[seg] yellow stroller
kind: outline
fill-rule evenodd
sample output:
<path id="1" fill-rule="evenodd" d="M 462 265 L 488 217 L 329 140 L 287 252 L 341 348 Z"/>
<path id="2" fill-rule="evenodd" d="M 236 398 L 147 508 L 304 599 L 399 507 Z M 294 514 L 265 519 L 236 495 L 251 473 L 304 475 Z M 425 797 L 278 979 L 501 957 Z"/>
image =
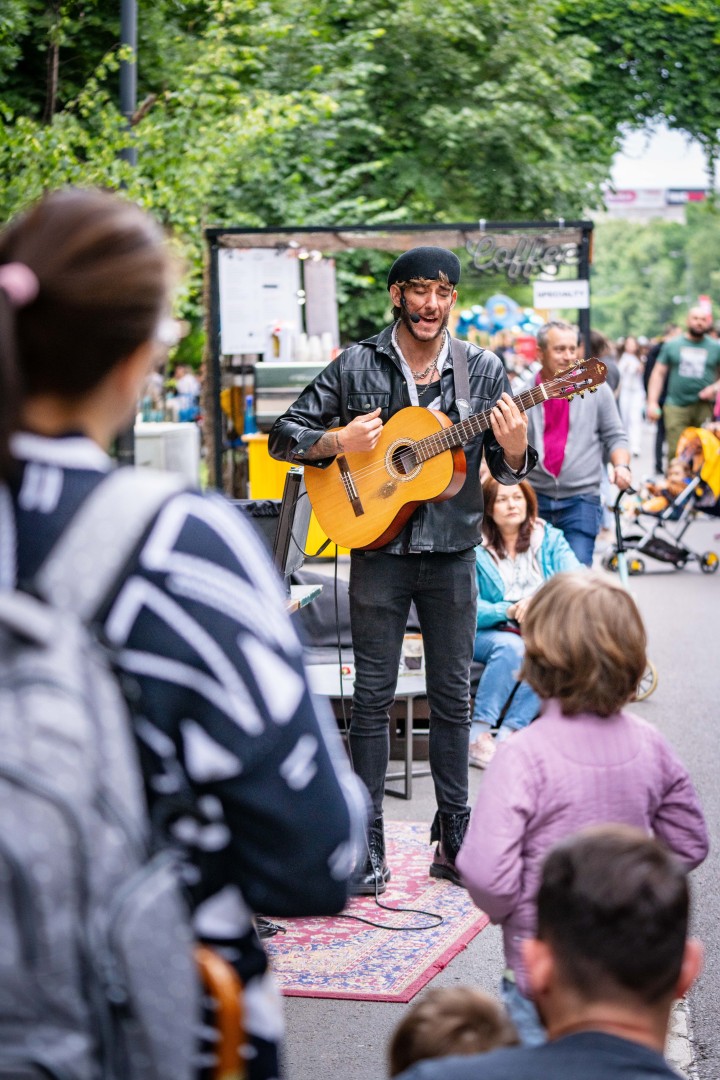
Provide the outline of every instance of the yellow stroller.
<path id="1" fill-rule="evenodd" d="M 621 535 L 618 516 L 616 519 L 617 543 L 604 556 L 603 567 L 614 572 L 619 569 L 619 556 L 624 552 L 629 552 L 628 569 L 630 574 L 640 574 L 645 572 L 645 556 L 681 569 L 695 560 L 703 573 L 714 574 L 720 564 L 719 554 L 711 550 L 699 552 L 688 546 L 684 536 L 699 515 L 720 516 L 720 438 L 710 428 L 686 428 L 678 441 L 677 456 L 688 465 L 690 479 L 682 491 L 659 512 L 640 511 L 630 530 Z"/>

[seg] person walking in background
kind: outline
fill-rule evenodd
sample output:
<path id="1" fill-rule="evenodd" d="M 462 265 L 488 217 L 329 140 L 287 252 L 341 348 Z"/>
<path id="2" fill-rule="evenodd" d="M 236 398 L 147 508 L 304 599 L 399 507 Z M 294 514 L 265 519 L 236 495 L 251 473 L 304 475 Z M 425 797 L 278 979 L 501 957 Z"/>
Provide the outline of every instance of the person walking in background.
<path id="1" fill-rule="evenodd" d="M 180 490 L 163 505 L 123 575 L 103 620 L 103 637 L 110 644 L 123 688 L 131 691 L 137 743 L 150 814 L 175 798 L 178 835 L 193 837 L 192 893 L 197 933 L 226 950 L 242 981 L 248 1080 L 269 1080 L 278 1076 L 283 1008 L 253 924 L 253 912 L 274 916 L 338 913 L 346 903 L 349 881 L 364 848 L 366 794 L 350 770 L 333 721 L 319 710 L 309 691 L 300 643 L 285 610 L 285 598 L 262 544 L 240 514 L 221 497 Z M 84 503 L 102 483 L 113 466 L 106 449 L 135 416 L 138 397 L 150 370 L 167 345 L 172 267 L 161 228 L 130 202 L 105 192 L 66 190 L 49 194 L 0 234 L 0 572 L 4 589 L 31 582 Z M 201 808 L 205 826 L 190 814 L 193 805 Z M 143 475 L 137 471 L 137 494 L 144 492 Z"/>
<path id="2" fill-rule="evenodd" d="M 618 403 L 620 415 L 627 434 L 632 455 L 636 457 L 640 455 L 645 404 L 645 389 L 643 379 L 644 364 L 639 352 L 638 340 L 630 334 L 624 341 L 618 361 L 620 380 L 618 396 Z"/>
<path id="3" fill-rule="evenodd" d="M 477 689 L 472 718 L 469 758 L 472 766 L 484 769 L 495 752 L 496 743 L 530 723 L 538 714 L 541 702 L 525 681 L 516 686 L 524 654 L 522 625 L 529 600 L 545 580 L 560 571 L 577 569 L 581 566 L 561 531 L 538 518 L 536 497 L 527 479 L 516 486 L 501 486 L 491 477 L 483 484 L 484 511 L 483 526 L 483 545 L 476 547 L 476 568 L 478 584 L 478 608 L 474 660 L 485 665 Z M 512 693 L 512 697 L 496 739 L 492 730 Z"/>
<path id="4" fill-rule="evenodd" d="M 657 416 L 654 446 L 654 470 L 659 477 L 664 471 L 664 461 L 665 427 L 662 410 L 665 402 L 667 387 L 667 372 L 657 398 L 661 413 Z M 647 399 L 650 378 L 663 345 L 681 333 L 681 328 L 675 324 L 667 324 L 662 336 L 651 344 L 648 351 L 643 374 L 643 380 Z M 646 417 L 651 420 L 648 405 L 646 399 Z"/>
<path id="5" fill-rule="evenodd" d="M 535 901 L 542 859 L 552 844 L 583 826 L 612 822 L 634 826 L 658 837 L 690 870 L 700 864 L 708 852 L 708 833 L 700 804 L 685 766 L 655 727 L 622 709 L 633 696 L 647 663 L 645 630 L 634 600 L 621 585 L 594 571 L 560 573 L 544 584 L 531 600 L 523 624 L 525 658 L 521 673 L 543 702 L 540 719 L 498 747 L 479 792 L 456 864 L 475 903 L 502 927 L 507 970 L 502 985 L 503 998 L 524 1046 L 544 1042 L 545 1030 L 535 1008 L 521 943 L 535 936 Z"/>
<path id="6" fill-rule="evenodd" d="M 493 475 L 503 484 L 517 484 L 537 460 L 526 441 L 527 420 L 510 397 L 507 375 L 496 355 L 467 343 L 452 341 L 446 327 L 456 298 L 461 265 L 455 253 L 439 247 L 418 247 L 401 254 L 391 266 L 387 283 L 393 305 L 394 323 L 375 336 L 351 346 L 321 372 L 273 427 L 268 444 L 272 457 L 322 469 L 344 451 L 371 452 L 377 445 L 384 423 L 406 405 L 436 408 L 458 422 L 456 366 L 467 361 L 471 413 L 492 409 L 491 428 L 466 445 L 467 472 L 463 487 L 449 500 L 420 503 L 398 535 L 376 550 L 352 550 L 349 590 L 355 677 L 349 738 L 353 766 L 368 787 L 374 807 L 368 858 L 354 891 L 371 895 L 384 891 L 390 872 L 385 855 L 383 796 L 389 757 L 389 711 L 394 699 L 403 637 L 412 600 L 416 604 L 424 645 L 430 721 L 430 764 L 438 807 L 431 829 L 431 840 L 437 842 L 429 874 L 460 883 L 453 863 L 467 824 L 469 700 L 469 675 L 476 620 L 475 546 L 480 540 L 482 501 L 479 474 L 483 452 Z"/>
<path id="7" fill-rule="evenodd" d="M 500 1049 L 487 1054 L 423 1061 L 402 1074 L 401 1080 L 681 1080 L 663 1057 L 673 1002 L 687 993 L 702 968 L 702 945 L 689 937 L 690 897 L 685 867 L 659 841 L 640 829 L 609 824 L 581 830 L 555 845 L 544 859 L 532 915 L 533 934 L 522 944 L 530 989 L 549 1036 L 543 1046 Z"/>
<path id="8" fill-rule="evenodd" d="M 620 372 L 614 348 L 606 336 L 596 329 L 590 329 L 590 356 L 600 360 L 605 364 L 607 369 L 606 382 L 616 397 L 620 383 Z M 584 346 L 583 337 L 578 335 L 578 354 L 579 358 L 584 358 Z"/>
<path id="9" fill-rule="evenodd" d="M 581 563 L 591 566 L 596 537 L 602 521 L 601 485 L 605 459 L 609 460 L 614 469 L 614 481 L 621 491 L 631 486 L 632 477 L 627 439 L 611 389 L 604 383 L 592 394 L 585 394 L 583 400 L 552 399 L 529 411 L 528 435 L 539 456 L 539 461 L 530 478 L 538 500 L 538 511 L 542 518 L 563 531 L 570 546 Z M 537 335 L 542 367 L 537 377 L 538 383 L 552 379 L 558 372 L 574 364 L 577 354 L 577 332 L 569 323 L 554 321 L 543 326 Z"/>
<path id="10" fill-rule="evenodd" d="M 689 311 L 685 333 L 665 342 L 659 353 L 649 380 L 647 395 L 647 416 L 653 422 L 663 415 L 667 438 L 668 458 L 676 457 L 678 440 L 684 429 L 691 426 L 699 427 L 712 418 L 715 401 L 720 389 L 720 343 L 706 334 L 710 318 L 703 308 L 695 307 Z M 660 407 L 660 398 L 666 378 L 667 386 L 664 406 Z"/>

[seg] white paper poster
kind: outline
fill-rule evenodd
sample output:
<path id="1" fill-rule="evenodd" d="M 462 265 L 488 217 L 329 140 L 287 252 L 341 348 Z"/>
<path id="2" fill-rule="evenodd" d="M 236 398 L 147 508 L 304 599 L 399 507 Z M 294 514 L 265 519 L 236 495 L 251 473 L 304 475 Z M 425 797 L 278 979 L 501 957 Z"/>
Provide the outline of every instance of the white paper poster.
<path id="1" fill-rule="evenodd" d="M 302 329 L 299 300 L 300 275 L 297 257 L 291 252 L 272 249 L 238 249 L 224 248 L 219 251 L 219 274 L 221 353 L 227 355 L 264 352 L 270 331 L 280 324 L 297 333 Z"/>

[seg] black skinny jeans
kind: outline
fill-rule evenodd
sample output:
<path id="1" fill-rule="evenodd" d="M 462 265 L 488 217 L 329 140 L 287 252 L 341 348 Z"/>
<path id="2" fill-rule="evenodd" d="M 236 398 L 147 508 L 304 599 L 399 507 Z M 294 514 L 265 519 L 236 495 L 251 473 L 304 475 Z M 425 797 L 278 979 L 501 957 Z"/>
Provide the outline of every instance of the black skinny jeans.
<path id="1" fill-rule="evenodd" d="M 352 553 L 349 593 L 355 672 L 350 738 L 353 767 L 369 789 L 375 816 L 382 814 L 384 783 L 389 757 L 389 712 L 394 699 L 403 639 L 411 602 L 415 602 L 423 638 L 430 719 L 429 760 L 439 810 L 453 814 L 466 810 L 468 797 L 469 677 L 475 634 L 477 594 L 474 548 L 463 552 L 401 555 L 376 551 Z"/>

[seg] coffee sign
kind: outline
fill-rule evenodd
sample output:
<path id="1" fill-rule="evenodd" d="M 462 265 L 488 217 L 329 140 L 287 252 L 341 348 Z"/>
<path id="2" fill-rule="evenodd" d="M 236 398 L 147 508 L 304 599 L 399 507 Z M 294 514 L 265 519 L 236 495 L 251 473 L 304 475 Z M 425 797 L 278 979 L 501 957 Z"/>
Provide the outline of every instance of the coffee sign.
<path id="1" fill-rule="evenodd" d="M 468 240 L 465 247 L 471 257 L 471 268 L 481 274 L 504 274 L 509 282 L 530 281 L 532 277 L 543 273 L 555 274 L 563 266 L 577 265 L 579 258 L 579 244 L 575 242 L 555 242 L 543 236 L 525 236 L 513 237 L 484 235 L 478 240 Z"/>

